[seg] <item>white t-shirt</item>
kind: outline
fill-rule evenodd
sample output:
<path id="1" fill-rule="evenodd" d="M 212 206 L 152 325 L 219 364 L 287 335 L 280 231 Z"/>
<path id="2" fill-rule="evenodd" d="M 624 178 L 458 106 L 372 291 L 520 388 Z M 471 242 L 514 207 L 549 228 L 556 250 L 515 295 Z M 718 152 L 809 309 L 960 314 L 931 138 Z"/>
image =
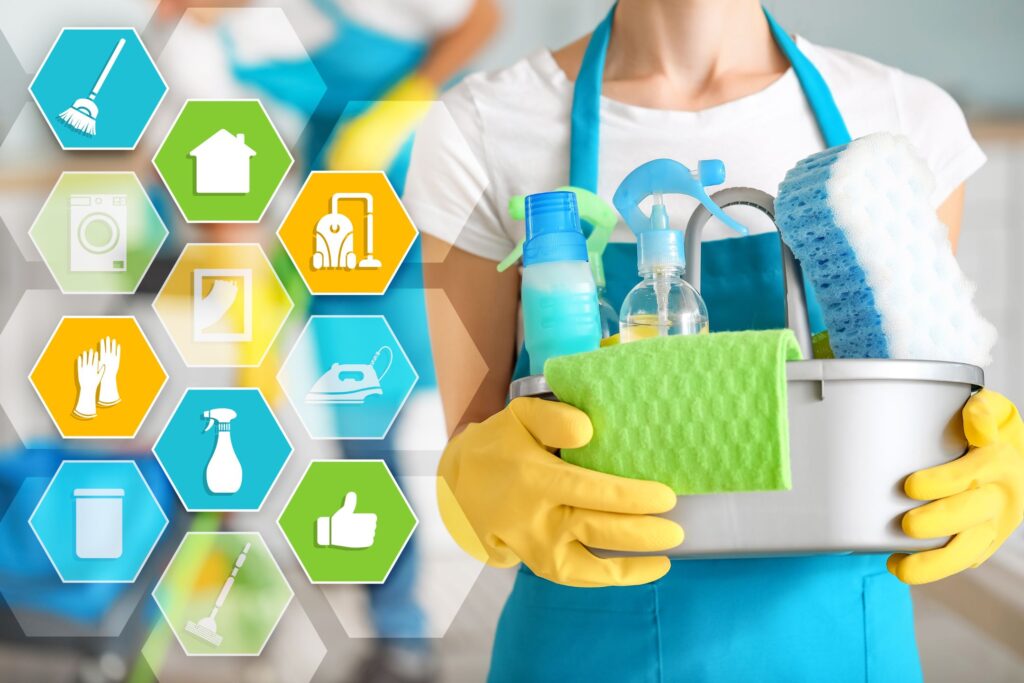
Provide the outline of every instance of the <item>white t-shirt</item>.
<path id="1" fill-rule="evenodd" d="M 549 52 L 544 50 L 501 71 L 470 76 L 443 97 L 444 108 L 436 105 L 418 130 L 403 201 L 419 229 L 475 255 L 500 261 L 523 235 L 524 226 L 508 217 L 506 205 L 510 196 L 546 191 L 568 184 L 572 85 Z M 669 157 L 695 169 L 697 160 L 715 158 L 725 161 L 726 181 L 721 187 L 748 186 L 775 194 L 787 170 L 802 158 L 824 148 L 816 123 L 793 69 L 756 94 L 698 112 L 647 109 L 604 98 L 601 104 L 601 139 L 598 195 L 610 201 L 621 180 L 635 167 L 654 158 Z M 935 207 L 984 163 L 985 156 L 973 139 L 958 104 L 936 85 L 866 58 L 812 44 L 798 36 L 796 43 L 826 79 L 853 138 L 880 131 L 904 133 L 916 146 L 936 176 Z M 672 227 L 682 230 L 697 203 L 689 197 L 665 196 Z M 729 211 L 755 233 L 774 229 L 768 219 L 749 208 Z M 715 220 L 705 229 L 705 239 L 718 239 L 735 235 Z M 633 241 L 633 235 L 620 219 L 612 241 Z"/>

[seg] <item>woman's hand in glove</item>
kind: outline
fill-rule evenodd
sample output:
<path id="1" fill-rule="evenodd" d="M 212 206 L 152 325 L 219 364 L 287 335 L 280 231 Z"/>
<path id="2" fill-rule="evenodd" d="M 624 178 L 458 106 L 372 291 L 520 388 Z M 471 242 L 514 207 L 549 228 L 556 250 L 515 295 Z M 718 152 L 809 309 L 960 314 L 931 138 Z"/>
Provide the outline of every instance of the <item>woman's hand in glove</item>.
<path id="1" fill-rule="evenodd" d="M 507 567 L 522 561 L 537 575 L 561 584 L 580 587 L 644 584 L 661 578 L 671 567 L 667 556 L 597 558 L 585 546 L 621 551 L 658 552 L 677 546 L 683 539 L 683 529 L 673 522 L 653 515 L 671 510 L 677 501 L 674 492 L 664 484 L 603 474 L 564 462 L 553 453 L 554 449 L 584 446 L 592 437 L 592 426 L 586 414 L 571 406 L 535 398 L 518 398 L 485 422 L 471 425 L 450 441 L 439 466 L 438 495 L 441 514 L 451 534 L 465 551 L 494 566 Z"/>
<path id="2" fill-rule="evenodd" d="M 935 501 L 907 512 L 902 521 L 904 532 L 915 539 L 954 536 L 943 548 L 911 554 L 893 554 L 888 561 L 888 569 L 907 584 L 929 583 L 979 565 L 995 552 L 1024 519 L 1024 425 L 1016 407 L 1007 398 L 988 390 L 982 390 L 971 398 L 963 409 L 964 431 L 970 446 L 968 453 L 954 461 L 912 474 L 905 483 L 906 494 L 915 499 Z"/>

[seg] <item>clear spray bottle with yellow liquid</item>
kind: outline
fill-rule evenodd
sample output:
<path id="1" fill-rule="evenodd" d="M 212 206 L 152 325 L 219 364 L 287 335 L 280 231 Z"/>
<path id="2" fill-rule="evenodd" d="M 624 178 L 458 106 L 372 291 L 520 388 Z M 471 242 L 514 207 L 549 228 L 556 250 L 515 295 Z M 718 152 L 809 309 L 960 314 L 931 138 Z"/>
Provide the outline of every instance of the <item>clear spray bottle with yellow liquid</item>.
<path id="1" fill-rule="evenodd" d="M 614 195 L 613 202 L 637 237 L 638 272 L 642 280 L 625 297 L 620 312 L 620 343 L 658 336 L 687 335 L 707 333 L 709 329 L 708 310 L 702 297 L 684 278 L 685 268 L 684 233 L 670 227 L 663 194 L 684 194 L 696 198 L 727 225 L 744 236 L 748 230 L 726 215 L 705 193 L 703 186 L 724 182 L 724 166 L 717 160 L 701 161 L 696 174 L 679 162 L 667 159 L 656 159 L 638 167 L 624 179 Z M 643 213 L 639 205 L 649 195 L 653 201 L 649 216 Z"/>

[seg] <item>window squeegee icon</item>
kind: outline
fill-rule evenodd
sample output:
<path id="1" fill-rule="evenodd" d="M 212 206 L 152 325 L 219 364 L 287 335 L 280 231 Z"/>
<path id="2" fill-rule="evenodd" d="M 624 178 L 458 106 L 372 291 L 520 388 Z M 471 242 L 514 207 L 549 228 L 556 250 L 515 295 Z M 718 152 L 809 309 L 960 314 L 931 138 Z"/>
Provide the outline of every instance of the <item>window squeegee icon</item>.
<path id="1" fill-rule="evenodd" d="M 185 631 L 215 647 L 219 647 L 223 640 L 223 636 L 217 630 L 216 618 L 235 582 L 236 576 L 246 559 L 251 547 L 251 543 L 246 543 L 244 547 L 236 559 L 232 571 L 225 581 L 212 609 L 210 614 L 197 622 L 187 621 Z"/>
<path id="2" fill-rule="evenodd" d="M 193 341 L 198 343 L 211 342 L 252 342 L 252 271 L 248 269 L 227 269 L 204 268 L 193 271 Z"/>
<path id="3" fill-rule="evenodd" d="M 314 250 L 311 263 L 313 271 L 326 270 L 370 270 L 382 268 L 382 263 L 373 256 L 373 196 L 366 193 L 334 193 L 331 199 L 331 213 L 322 216 L 317 223 L 314 232 Z M 366 245 L 364 257 L 357 262 L 357 256 L 355 250 L 355 229 L 351 218 L 340 212 L 339 203 L 343 200 L 358 200 L 365 203 Z"/>
<path id="4" fill-rule="evenodd" d="M 317 380 L 305 397 L 305 402 L 311 404 L 363 404 L 369 396 L 383 395 L 381 381 L 390 369 L 394 359 L 394 353 L 390 347 L 382 346 L 376 352 L 368 364 L 346 364 L 334 363 L 328 371 Z M 385 352 L 387 356 L 387 365 L 378 373 L 378 367 L 381 357 Z"/>

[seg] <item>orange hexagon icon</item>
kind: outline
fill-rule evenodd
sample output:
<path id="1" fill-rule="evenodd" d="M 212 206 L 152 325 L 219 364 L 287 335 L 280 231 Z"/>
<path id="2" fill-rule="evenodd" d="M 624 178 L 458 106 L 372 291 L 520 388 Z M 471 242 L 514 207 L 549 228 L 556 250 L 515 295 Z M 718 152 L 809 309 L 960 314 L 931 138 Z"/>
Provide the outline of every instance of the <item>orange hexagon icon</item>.
<path id="1" fill-rule="evenodd" d="M 409 251 L 418 233 L 384 172 L 314 171 L 309 175 L 278 231 L 278 236 L 312 294 L 383 294 Z"/>
<path id="2" fill-rule="evenodd" d="M 292 309 L 292 302 L 260 245 L 240 243 L 191 243 L 185 247 L 153 302 L 153 307 L 187 365 L 191 367 L 252 367 L 259 366 Z"/>
<path id="3" fill-rule="evenodd" d="M 61 320 L 31 371 L 29 379 L 62 436 L 66 438 L 134 438 L 167 379 L 166 373 L 134 317 L 67 317 Z"/>

